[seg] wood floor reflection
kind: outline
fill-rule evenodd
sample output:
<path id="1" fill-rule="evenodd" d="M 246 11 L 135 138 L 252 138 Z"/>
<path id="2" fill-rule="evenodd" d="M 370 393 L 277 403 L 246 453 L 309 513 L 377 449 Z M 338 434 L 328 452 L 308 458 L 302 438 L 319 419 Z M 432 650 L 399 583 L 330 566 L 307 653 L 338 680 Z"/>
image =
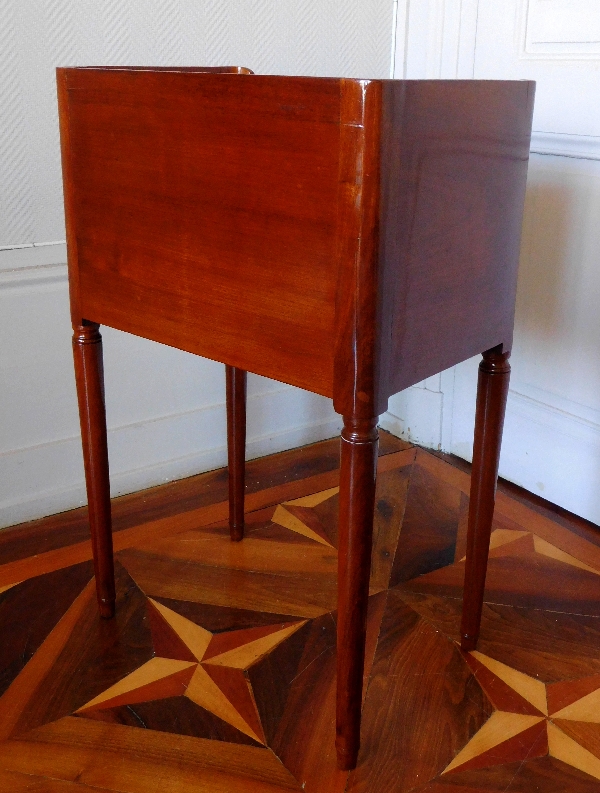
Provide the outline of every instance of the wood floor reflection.
<path id="1" fill-rule="evenodd" d="M 382 432 L 373 551 L 361 751 L 357 769 L 349 774 L 335 770 L 334 733 L 338 443 L 334 440 L 248 463 L 247 536 L 241 544 L 227 539 L 226 471 L 216 471 L 114 501 L 118 616 L 105 622 L 97 617 L 85 510 L 77 510 L 0 532 L 0 792 L 231 793 L 293 791 L 312 793 L 517 793 L 600 792 L 600 534 L 591 526 L 504 484 L 498 493 L 479 651 L 463 655 L 458 644 L 469 478 L 463 464 L 410 446 Z"/>

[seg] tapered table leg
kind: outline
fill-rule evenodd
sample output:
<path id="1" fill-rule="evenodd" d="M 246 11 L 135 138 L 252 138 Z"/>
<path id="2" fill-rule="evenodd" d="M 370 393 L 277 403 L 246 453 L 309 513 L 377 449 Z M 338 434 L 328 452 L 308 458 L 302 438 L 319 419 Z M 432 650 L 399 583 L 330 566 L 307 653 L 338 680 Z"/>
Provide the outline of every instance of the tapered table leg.
<path id="1" fill-rule="evenodd" d="M 475 649 L 479 635 L 490 540 L 494 509 L 503 426 L 510 376 L 509 351 L 504 351 L 501 345 L 484 352 L 479 368 L 469 512 L 461 636 L 461 647 L 466 651 Z"/>
<path id="2" fill-rule="evenodd" d="M 349 419 L 345 417 L 341 443 L 341 460 L 339 506 L 338 605 L 337 638 L 337 689 L 336 744 L 338 765 L 343 771 L 356 767 L 360 738 L 360 729 L 367 609 L 370 572 L 378 439 L 376 419 Z"/>
<path id="3" fill-rule="evenodd" d="M 229 504 L 229 517 L 231 540 L 236 541 L 242 540 L 244 532 L 245 459 L 246 429 L 246 391 L 247 375 L 246 371 L 227 365 L 226 370 L 227 433 L 228 439 Z"/>
<path id="4" fill-rule="evenodd" d="M 98 324 L 87 323 L 74 329 L 73 349 L 85 472 L 90 526 L 98 603 L 101 616 L 106 618 L 113 617 L 115 608 L 115 594 L 109 473 L 103 375 L 102 342 Z"/>

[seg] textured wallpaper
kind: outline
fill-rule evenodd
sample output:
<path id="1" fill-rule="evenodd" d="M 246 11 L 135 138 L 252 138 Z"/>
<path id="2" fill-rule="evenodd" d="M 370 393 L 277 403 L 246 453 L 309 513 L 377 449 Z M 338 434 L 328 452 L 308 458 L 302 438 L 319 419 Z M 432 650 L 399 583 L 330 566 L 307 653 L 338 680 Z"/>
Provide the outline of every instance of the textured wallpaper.
<path id="1" fill-rule="evenodd" d="M 64 234 L 54 67 L 70 65 L 246 65 L 258 73 L 366 77 L 388 77 L 392 28 L 392 0 L 238 0 L 234 3 L 223 0 L 0 0 L 0 246 L 65 239 Z"/>

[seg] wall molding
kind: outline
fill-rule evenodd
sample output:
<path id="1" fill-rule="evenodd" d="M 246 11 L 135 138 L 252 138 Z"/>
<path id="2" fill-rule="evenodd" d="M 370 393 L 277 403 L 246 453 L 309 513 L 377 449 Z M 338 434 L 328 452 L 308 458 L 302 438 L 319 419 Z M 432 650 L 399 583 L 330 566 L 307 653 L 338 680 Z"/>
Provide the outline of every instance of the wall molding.
<path id="1" fill-rule="evenodd" d="M 187 411 L 112 428 L 108 431 L 109 453 L 111 464 L 111 496 L 118 496 L 227 465 L 227 456 L 224 403 L 217 403 Z M 80 438 L 76 435 L 29 447 L 11 450 L 0 454 L 0 477 L 10 485 L 5 492 L 12 494 L 0 502 L 0 527 L 6 527 L 84 505 L 86 501 Z M 250 396 L 248 400 L 249 431 L 246 455 L 248 460 L 322 440 L 337 435 L 341 428 L 341 418 L 331 410 L 311 411 L 315 414 L 312 420 L 302 424 L 265 431 L 262 415 L 273 415 L 273 411 L 293 419 L 292 411 L 286 411 L 298 390 L 287 387 Z M 18 482 L 10 483 L 17 469 L 19 473 Z"/>
<path id="2" fill-rule="evenodd" d="M 516 381 L 509 392 L 499 473 L 503 477 L 593 522 L 600 524 L 600 411 L 563 398 L 556 394 Z M 469 410 L 465 409 L 464 402 L 466 394 L 464 387 L 459 392 L 463 406 L 458 428 L 443 436 L 442 449 L 471 462 L 473 437 L 475 382 L 471 375 L 475 375 L 475 365 L 467 376 L 473 380 Z M 452 407 L 447 402 L 448 394 L 444 393 L 444 412 Z"/>
<path id="3" fill-rule="evenodd" d="M 0 290 L 32 287 L 42 285 L 49 285 L 67 282 L 67 254 L 65 240 L 56 242 L 34 243 L 6 246 L 0 246 Z"/>
<path id="4" fill-rule="evenodd" d="M 600 137 L 540 131 L 533 131 L 530 152 L 536 154 L 560 156 L 592 160 L 600 160 Z"/>
<path id="5" fill-rule="evenodd" d="M 49 286 L 55 284 L 66 284 L 68 279 L 67 264 L 48 264 L 46 265 L 36 266 L 30 265 L 9 270 L 0 270 L 0 290 L 25 288 L 39 286 Z"/>
<path id="6" fill-rule="evenodd" d="M 63 240 L 51 242 L 31 243 L 0 246 L 0 272 L 31 267 L 37 267 L 51 265 L 66 264 L 67 260 L 66 242 Z"/>

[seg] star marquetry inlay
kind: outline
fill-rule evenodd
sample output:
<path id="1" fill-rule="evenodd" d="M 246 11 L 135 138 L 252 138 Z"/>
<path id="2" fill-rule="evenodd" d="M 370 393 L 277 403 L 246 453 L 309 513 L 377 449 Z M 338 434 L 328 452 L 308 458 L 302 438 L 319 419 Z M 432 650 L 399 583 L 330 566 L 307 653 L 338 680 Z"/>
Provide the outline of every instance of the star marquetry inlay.
<path id="1" fill-rule="evenodd" d="M 98 710 L 178 696 L 185 697 L 259 743 L 265 744 L 265 738 L 247 670 L 273 650 L 305 624 L 306 620 L 296 621 L 217 633 L 213 633 L 154 600 L 148 599 L 149 617 L 155 656 L 80 708 L 77 712 L 81 717 Z"/>
<path id="2" fill-rule="evenodd" d="M 549 755 L 600 780 L 600 684 L 600 675 L 546 684 L 475 650 L 465 657 L 480 685 L 496 709 L 482 727 L 444 770 L 443 774 L 527 760 Z"/>

